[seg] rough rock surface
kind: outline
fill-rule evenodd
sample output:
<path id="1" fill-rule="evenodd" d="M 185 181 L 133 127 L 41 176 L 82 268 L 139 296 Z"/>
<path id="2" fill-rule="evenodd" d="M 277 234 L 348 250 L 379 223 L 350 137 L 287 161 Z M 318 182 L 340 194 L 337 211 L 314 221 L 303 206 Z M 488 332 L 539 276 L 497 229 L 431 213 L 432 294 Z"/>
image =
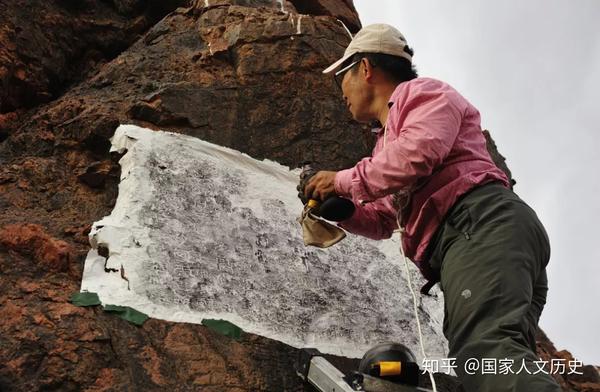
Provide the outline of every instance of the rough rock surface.
<path id="1" fill-rule="evenodd" d="M 315 159 L 331 169 L 347 167 L 369 151 L 372 141 L 368 132 L 352 122 L 331 80 L 318 72 L 340 56 L 349 39 L 342 22 L 353 32 L 361 25 L 350 0 L 273 1 L 253 0 L 185 2 L 181 1 L 91 0 L 82 1 L 58 0 L 43 2 L 0 0 L 0 267 L 0 391 L 75 390 L 99 391 L 142 390 L 266 391 L 299 391 L 304 389 L 291 366 L 297 351 L 289 346 L 246 333 L 239 342 L 217 335 L 202 326 L 150 320 L 139 328 L 95 308 L 78 308 L 67 302 L 70 294 L 79 290 L 83 261 L 89 247 L 87 236 L 91 223 L 110 213 L 116 199 L 119 170 L 115 157 L 108 154 L 108 140 L 120 122 L 184 133 L 249 153 L 256 158 L 270 158 L 292 166 L 304 159 Z M 562 384 L 579 391 L 599 391 L 597 373 L 590 365 L 582 377 L 561 379 Z M 566 356 L 540 335 L 540 350 L 549 357 Z M 455 381 L 440 376 L 441 390 L 457 390 Z M 357 362 L 338 360 L 346 370 Z"/>
<path id="2" fill-rule="evenodd" d="M 80 1 L 60 0 L 51 1 L 1 0 L 0 5 L 0 64 L 0 113 L 7 112 L 23 107 L 32 107 L 59 97 L 71 84 L 84 79 L 96 64 L 112 59 L 135 41 L 139 36 L 168 12 L 185 3 L 185 0 L 164 2 L 157 0 L 124 0 L 102 1 L 84 0 Z"/>

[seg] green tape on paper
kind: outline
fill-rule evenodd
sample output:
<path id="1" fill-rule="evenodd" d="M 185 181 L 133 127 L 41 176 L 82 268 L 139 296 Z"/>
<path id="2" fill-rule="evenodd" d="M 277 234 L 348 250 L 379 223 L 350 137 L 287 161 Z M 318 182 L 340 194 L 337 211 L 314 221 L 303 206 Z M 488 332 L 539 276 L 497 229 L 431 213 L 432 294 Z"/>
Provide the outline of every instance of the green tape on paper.
<path id="1" fill-rule="evenodd" d="M 127 306 L 109 305 L 104 305 L 104 311 L 114 313 L 120 317 L 134 324 L 141 326 L 149 317 L 145 314 Z"/>
<path id="2" fill-rule="evenodd" d="M 223 335 L 228 336 L 234 339 L 240 339 L 241 335 L 242 329 L 237 326 L 236 325 L 225 320 L 203 319 L 201 323 L 210 329 Z"/>
<path id="3" fill-rule="evenodd" d="M 76 292 L 71 295 L 70 301 L 73 305 L 82 307 L 100 305 L 101 303 L 97 294 L 93 292 Z"/>

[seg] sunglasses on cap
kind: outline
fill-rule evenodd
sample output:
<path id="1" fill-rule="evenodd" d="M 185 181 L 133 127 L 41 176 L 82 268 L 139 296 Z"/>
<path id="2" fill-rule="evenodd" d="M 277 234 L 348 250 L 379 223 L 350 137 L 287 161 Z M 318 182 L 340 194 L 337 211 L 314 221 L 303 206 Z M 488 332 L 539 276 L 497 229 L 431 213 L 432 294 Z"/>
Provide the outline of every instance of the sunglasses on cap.
<path id="1" fill-rule="evenodd" d="M 334 73 L 334 79 L 339 88 L 341 89 L 342 79 L 343 81 L 344 74 L 357 64 L 362 60 L 362 58 L 353 62 L 347 66 Z"/>

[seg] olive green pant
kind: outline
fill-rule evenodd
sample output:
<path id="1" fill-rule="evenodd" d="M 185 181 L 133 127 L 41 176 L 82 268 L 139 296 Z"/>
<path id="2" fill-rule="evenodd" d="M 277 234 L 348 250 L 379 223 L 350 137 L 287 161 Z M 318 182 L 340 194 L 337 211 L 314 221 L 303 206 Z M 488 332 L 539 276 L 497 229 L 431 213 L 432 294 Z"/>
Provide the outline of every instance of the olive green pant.
<path id="1" fill-rule="evenodd" d="M 440 274 L 440 285 L 445 298 L 443 332 L 449 343 L 449 358 L 455 358 L 456 372 L 467 392 L 498 392 L 502 391 L 537 392 L 562 391 L 551 375 L 543 373 L 534 361 L 538 361 L 535 336 L 540 315 L 545 304 L 548 287 L 545 268 L 550 258 L 550 247 L 547 233 L 533 210 L 514 193 L 496 181 L 474 188 L 455 203 L 436 232 L 428 252 L 430 266 Z M 542 367 L 548 374 L 551 369 Z"/>

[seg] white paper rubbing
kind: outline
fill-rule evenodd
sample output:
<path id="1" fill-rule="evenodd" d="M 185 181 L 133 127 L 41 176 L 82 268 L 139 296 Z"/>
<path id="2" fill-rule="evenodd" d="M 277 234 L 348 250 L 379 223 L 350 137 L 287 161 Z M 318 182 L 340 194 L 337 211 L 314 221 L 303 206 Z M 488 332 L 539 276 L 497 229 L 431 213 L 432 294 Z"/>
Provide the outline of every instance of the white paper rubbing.
<path id="1" fill-rule="evenodd" d="M 81 289 L 98 293 L 102 303 L 130 306 L 155 318 L 173 321 L 199 323 L 205 318 L 221 318 L 234 323 L 245 331 L 278 340 L 296 347 L 315 347 L 323 352 L 360 358 L 366 350 L 379 342 L 396 341 L 408 345 L 419 358 L 418 341 L 410 294 L 398 250 L 398 240 L 375 241 L 349 234 L 343 241 L 328 249 L 304 247 L 300 225 L 295 221 L 302 208 L 295 191 L 298 172 L 269 160 L 259 161 L 239 152 L 184 135 L 141 128 L 133 125 L 120 125 L 112 139 L 112 151 L 127 151 L 120 161 L 122 171 L 118 198 L 112 213 L 94 224 L 90 234 L 91 249 L 86 259 Z M 420 311 L 427 353 L 432 358 L 445 358 L 447 345 L 442 333 L 443 305 L 441 291 L 435 286 L 432 297 L 422 297 Z M 109 249 L 108 261 L 97 253 L 99 243 Z M 122 265 L 131 288 L 118 272 L 106 272 L 105 267 L 119 270 Z M 414 284 L 422 284 L 418 271 L 412 268 Z"/>

